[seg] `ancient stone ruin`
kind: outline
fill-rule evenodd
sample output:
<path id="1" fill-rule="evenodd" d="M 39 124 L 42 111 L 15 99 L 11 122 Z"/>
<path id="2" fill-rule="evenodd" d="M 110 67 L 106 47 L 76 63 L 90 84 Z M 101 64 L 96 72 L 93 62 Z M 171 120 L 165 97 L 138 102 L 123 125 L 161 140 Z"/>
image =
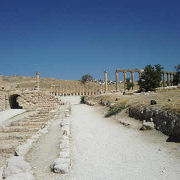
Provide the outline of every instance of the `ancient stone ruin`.
<path id="1" fill-rule="evenodd" d="M 127 72 L 131 73 L 131 80 L 134 85 L 135 80 L 134 79 L 134 73 L 138 73 L 139 75 L 139 80 L 141 76 L 141 75 L 144 70 L 142 69 L 117 69 L 115 73 L 116 85 L 116 91 L 119 91 L 119 84 L 118 75 L 121 71 L 123 73 L 124 81 L 123 79 L 124 87 L 124 91 L 126 88 L 126 74 Z M 162 71 L 162 77 L 163 81 L 162 86 L 164 87 L 169 86 L 173 86 L 173 81 L 175 73 L 176 72 Z M 109 91 L 108 90 L 108 84 L 107 71 L 104 71 L 105 88 L 105 92 Z"/>

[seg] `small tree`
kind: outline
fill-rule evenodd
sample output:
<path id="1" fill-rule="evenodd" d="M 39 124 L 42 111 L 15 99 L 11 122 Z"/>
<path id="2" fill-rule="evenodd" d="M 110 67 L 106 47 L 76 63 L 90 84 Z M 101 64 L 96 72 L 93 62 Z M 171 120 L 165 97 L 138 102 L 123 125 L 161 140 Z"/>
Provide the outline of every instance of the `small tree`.
<path id="1" fill-rule="evenodd" d="M 86 74 L 81 77 L 81 81 L 84 85 L 87 81 L 92 81 L 93 79 L 93 78 L 90 74 Z"/>
<path id="2" fill-rule="evenodd" d="M 161 78 L 162 80 L 161 74 L 163 67 L 160 66 L 162 65 L 157 64 L 155 66 L 154 64 L 154 68 L 152 65 L 149 65 L 145 66 L 144 71 L 141 76 L 140 80 L 138 82 L 139 87 L 140 85 L 140 90 L 143 91 L 141 90 L 149 91 L 153 91 L 158 87 L 160 87 L 161 83 Z"/>
<path id="3" fill-rule="evenodd" d="M 130 78 L 127 78 L 126 81 L 126 89 L 129 90 L 132 88 L 133 88 L 134 85 L 133 82 L 130 81 Z"/>
<path id="4" fill-rule="evenodd" d="M 176 74 L 174 75 L 173 84 L 176 85 L 180 84 L 180 64 L 179 64 L 173 68 L 177 69 L 176 70 Z"/>

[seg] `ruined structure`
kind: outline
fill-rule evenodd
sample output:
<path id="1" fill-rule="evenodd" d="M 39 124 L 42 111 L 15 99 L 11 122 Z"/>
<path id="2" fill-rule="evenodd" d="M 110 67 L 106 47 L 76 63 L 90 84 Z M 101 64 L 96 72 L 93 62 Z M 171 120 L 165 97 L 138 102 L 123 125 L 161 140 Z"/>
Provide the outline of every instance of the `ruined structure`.
<path id="1" fill-rule="evenodd" d="M 61 83 L 59 86 L 55 85 L 51 85 L 50 92 L 51 95 L 60 96 L 72 96 L 89 95 L 96 95 L 104 93 L 104 87 L 93 87 L 79 86 L 72 85 L 71 87 L 71 85 L 67 86 L 63 85 L 62 87 Z"/>
<path id="2" fill-rule="evenodd" d="M 25 92 L 19 91 L 1 91 L 0 94 L 0 111 L 2 111 L 8 109 L 21 109 L 32 110 L 36 110 L 43 109 L 49 111 L 53 109 L 56 104 L 59 104 L 59 100 L 53 96 L 49 94 L 43 92 L 35 91 L 23 91 Z"/>
<path id="3" fill-rule="evenodd" d="M 35 110 L 44 109 L 45 111 L 49 111 L 55 108 L 56 105 L 60 105 L 61 104 L 59 100 L 54 96 L 42 91 L 40 91 L 40 85 L 39 72 L 37 72 L 36 75 L 36 82 L 37 82 L 36 86 L 34 90 L 9 90 L 1 89 L 0 92 L 0 111 L 3 111 L 7 109 L 18 109 Z"/>
<path id="4" fill-rule="evenodd" d="M 118 75 L 121 71 L 123 73 L 124 81 L 123 79 L 124 87 L 124 91 L 126 88 L 126 74 L 127 72 L 131 73 L 131 80 L 134 85 L 135 80 L 134 82 L 134 73 L 136 73 L 136 71 L 139 75 L 139 80 L 141 77 L 142 72 L 144 72 L 144 70 L 142 69 L 117 69 L 115 73 L 116 85 L 116 91 L 119 91 L 119 84 Z M 163 78 L 162 83 L 163 81 L 162 86 L 164 87 L 168 86 L 172 86 L 173 84 L 173 77 L 174 79 L 175 72 L 162 71 L 162 80 Z M 107 92 L 108 88 L 108 86 L 107 71 L 104 71 L 105 88 L 105 92 Z"/>

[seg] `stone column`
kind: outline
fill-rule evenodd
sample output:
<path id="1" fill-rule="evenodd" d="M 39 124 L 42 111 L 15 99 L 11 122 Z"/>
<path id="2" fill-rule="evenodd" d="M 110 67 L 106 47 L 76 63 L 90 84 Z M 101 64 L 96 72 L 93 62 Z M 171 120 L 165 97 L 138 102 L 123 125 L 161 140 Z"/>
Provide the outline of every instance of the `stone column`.
<path id="1" fill-rule="evenodd" d="M 36 72 L 36 77 L 37 89 L 39 92 L 39 83 L 40 81 L 39 76 L 39 72 Z"/>
<path id="2" fill-rule="evenodd" d="M 165 76 L 165 72 L 163 72 L 163 87 L 167 86 L 166 85 Z"/>
<path id="3" fill-rule="evenodd" d="M 170 83 L 169 72 L 167 72 L 167 85 L 170 86 Z"/>
<path id="4" fill-rule="evenodd" d="M 124 92 L 126 89 L 126 71 L 122 72 L 124 73 Z"/>
<path id="5" fill-rule="evenodd" d="M 107 92 L 108 88 L 108 84 L 107 80 L 108 82 L 107 75 L 107 71 L 104 71 L 104 75 L 105 87 L 105 94 Z"/>
<path id="6" fill-rule="evenodd" d="M 171 86 L 173 86 L 173 72 L 170 72 L 170 78 Z"/>
<path id="7" fill-rule="evenodd" d="M 116 91 L 118 91 L 118 83 L 119 85 L 118 80 L 118 72 L 117 69 L 115 75 L 116 73 Z"/>
<path id="8" fill-rule="evenodd" d="M 51 84 L 50 90 L 50 94 L 53 94 L 53 86 Z"/>
<path id="9" fill-rule="evenodd" d="M 132 88 L 133 90 L 134 82 L 134 72 L 131 72 L 132 81 L 133 85 Z"/>

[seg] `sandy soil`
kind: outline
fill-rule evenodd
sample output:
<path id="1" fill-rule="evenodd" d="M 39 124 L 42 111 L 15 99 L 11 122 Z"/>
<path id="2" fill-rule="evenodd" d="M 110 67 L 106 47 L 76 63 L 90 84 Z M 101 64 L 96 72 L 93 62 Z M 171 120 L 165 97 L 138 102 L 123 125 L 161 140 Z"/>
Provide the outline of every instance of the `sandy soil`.
<path id="1" fill-rule="evenodd" d="M 47 135 L 46 133 L 44 137 L 43 135 L 40 139 L 33 147 L 27 155 L 26 158 L 27 162 L 29 162 L 33 170 L 35 176 L 37 180 L 50 180 L 56 178 L 56 174 L 50 172 L 50 166 L 53 161 L 57 158 L 60 150 L 59 148 L 60 140 L 60 124 L 59 126 L 60 121 L 59 120 L 55 120 L 52 124 Z"/>
<path id="2" fill-rule="evenodd" d="M 176 180 L 180 179 L 180 145 L 173 143 L 172 145 L 176 153 L 173 153 L 165 146 L 166 142 L 164 141 L 165 137 L 160 133 L 155 131 L 143 133 L 135 128 L 125 127 L 113 118 L 104 118 L 102 112 L 101 114 L 97 108 L 84 105 L 77 105 L 73 97 L 72 116 L 71 114 L 72 126 L 72 167 L 67 179 L 80 180 L 97 180 L 101 179 L 116 180 L 122 179 L 129 180 L 133 179 L 142 180 L 149 180 L 172 179 Z"/>

